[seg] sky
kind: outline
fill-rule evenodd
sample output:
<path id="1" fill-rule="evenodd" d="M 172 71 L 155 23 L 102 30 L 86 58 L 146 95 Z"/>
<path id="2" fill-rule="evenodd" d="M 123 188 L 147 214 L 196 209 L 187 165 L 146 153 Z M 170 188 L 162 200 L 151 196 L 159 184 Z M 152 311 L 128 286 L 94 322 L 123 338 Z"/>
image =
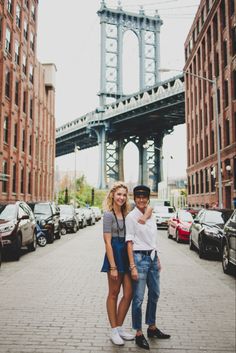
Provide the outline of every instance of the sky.
<path id="1" fill-rule="evenodd" d="M 95 109 L 99 104 L 97 93 L 100 85 L 100 26 L 97 12 L 100 7 L 100 0 L 89 0 L 85 1 L 73 0 L 62 1 L 54 0 L 39 1 L 38 18 L 37 57 L 41 63 L 53 63 L 57 66 L 56 83 L 56 101 L 55 114 L 57 127 Z M 161 68 L 182 69 L 184 65 L 184 43 L 191 26 L 199 4 L 200 0 L 124 0 L 120 2 L 125 11 L 137 12 L 142 5 L 147 15 L 154 15 L 156 9 L 164 23 L 161 29 L 161 41 L 160 46 Z M 186 175 L 186 137 L 185 124 L 176 127 L 173 133 L 164 138 L 163 149 L 163 158 L 164 178 L 169 177 L 177 177 Z M 134 55 L 137 51 L 137 44 L 132 37 L 125 38 L 124 49 L 124 82 L 126 93 L 138 90 L 137 61 Z M 98 148 L 94 147 L 86 150 L 78 151 L 76 159 L 77 175 L 84 174 L 89 183 L 96 187 L 98 179 Z M 138 154 L 136 149 L 132 144 L 125 148 L 124 160 L 125 176 L 125 182 L 136 182 L 138 171 Z M 56 164 L 59 171 L 73 171 L 75 163 L 74 154 L 56 158 Z M 117 7 L 118 1 L 112 0 L 107 0 L 106 5 L 113 8 Z M 173 71 L 168 73 L 162 74 L 161 79 L 166 79 L 178 73 Z M 136 66 L 132 63 L 136 61 Z"/>

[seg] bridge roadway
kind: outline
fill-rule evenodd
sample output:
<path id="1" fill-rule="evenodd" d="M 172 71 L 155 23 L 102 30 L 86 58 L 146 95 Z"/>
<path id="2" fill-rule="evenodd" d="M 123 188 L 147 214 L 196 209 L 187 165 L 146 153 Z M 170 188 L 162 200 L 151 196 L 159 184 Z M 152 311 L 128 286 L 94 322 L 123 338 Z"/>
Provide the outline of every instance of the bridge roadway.
<path id="1" fill-rule="evenodd" d="M 18 262 L 3 262 L 0 272 L 1 299 L 0 304 L 0 353 L 58 353 L 135 352 L 139 351 L 133 342 L 127 342 L 123 348 L 114 347 L 109 339 L 109 327 L 105 307 L 107 288 L 106 275 L 100 272 L 104 251 L 102 235 L 102 221 L 93 226 L 88 227 L 75 234 L 69 234 L 42 249 L 38 247 L 35 253 L 25 253 Z M 150 342 L 151 352 L 168 353 L 235 353 L 235 281 L 233 277 L 223 274 L 220 261 L 201 260 L 195 252 L 190 251 L 187 244 L 179 244 L 167 238 L 166 231 L 159 231 L 158 240 L 162 265 L 161 282 L 161 294 L 158 306 L 157 323 L 160 328 L 172 335 L 170 340 L 155 340 Z M 124 326 L 129 330 L 131 325 L 130 311 Z"/>
<path id="2" fill-rule="evenodd" d="M 101 112 L 97 111 L 93 111 L 82 116 L 61 126 L 56 129 L 56 157 L 73 152 L 76 144 L 80 149 L 84 149 L 95 146 L 99 143 L 98 135 L 94 132 L 101 126 L 105 126 L 106 134 L 106 141 L 111 143 L 116 140 L 127 138 L 131 136 L 136 136 L 150 139 L 163 138 L 163 135 L 170 133 L 175 125 L 183 124 L 185 120 L 184 87 L 184 78 L 182 74 L 160 83 L 159 85 L 151 87 L 145 90 L 121 99 L 115 103 L 105 106 L 105 110 Z"/>

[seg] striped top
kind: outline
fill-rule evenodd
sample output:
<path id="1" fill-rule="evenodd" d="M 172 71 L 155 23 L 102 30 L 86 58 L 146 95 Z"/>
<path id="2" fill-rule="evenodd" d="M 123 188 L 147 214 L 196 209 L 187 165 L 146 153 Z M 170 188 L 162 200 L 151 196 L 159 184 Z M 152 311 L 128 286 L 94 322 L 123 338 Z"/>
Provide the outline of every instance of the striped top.
<path id="1" fill-rule="evenodd" d="M 118 223 L 120 228 L 119 233 L 118 235 L 118 232 L 116 220 L 114 215 L 113 212 L 109 211 L 105 211 L 103 215 L 103 233 L 111 233 L 112 237 L 119 237 L 124 238 L 125 235 L 124 234 L 123 219 L 118 219 Z"/>

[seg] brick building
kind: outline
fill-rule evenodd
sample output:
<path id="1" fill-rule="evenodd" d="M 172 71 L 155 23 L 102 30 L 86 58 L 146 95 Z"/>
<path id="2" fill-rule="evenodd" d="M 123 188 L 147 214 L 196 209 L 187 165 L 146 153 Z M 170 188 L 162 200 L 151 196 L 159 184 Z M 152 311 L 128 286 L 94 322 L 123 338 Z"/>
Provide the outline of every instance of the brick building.
<path id="1" fill-rule="evenodd" d="M 184 68 L 186 87 L 186 101 L 185 105 L 186 111 L 187 141 L 188 166 L 187 170 L 188 180 L 188 203 L 193 206 L 207 205 L 211 206 L 218 203 L 219 184 L 217 174 L 217 137 L 215 100 L 213 84 L 194 75 L 205 77 L 211 81 L 216 77 L 219 119 L 219 131 L 223 203 L 223 207 L 233 207 L 233 201 L 236 197 L 236 0 L 202 0 L 185 43 L 185 53 L 186 63 Z"/>
<path id="2" fill-rule="evenodd" d="M 55 97 L 54 82 L 56 69 L 53 64 L 40 64 L 37 59 L 36 52 L 38 0 L 6 0 L 0 2 L 0 96 L 1 100 L 0 113 L 0 201 L 21 200 L 31 201 L 44 200 L 49 200 L 53 198 L 54 178 L 55 133 L 54 101 Z"/>

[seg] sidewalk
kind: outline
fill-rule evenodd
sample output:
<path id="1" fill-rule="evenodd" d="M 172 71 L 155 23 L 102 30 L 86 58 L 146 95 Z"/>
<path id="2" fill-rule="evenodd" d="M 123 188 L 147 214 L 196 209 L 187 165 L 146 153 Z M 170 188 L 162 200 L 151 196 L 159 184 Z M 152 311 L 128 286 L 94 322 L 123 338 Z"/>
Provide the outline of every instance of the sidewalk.
<path id="1" fill-rule="evenodd" d="M 109 327 L 105 306 L 107 291 L 106 275 L 100 272 L 104 251 L 104 246 L 102 236 L 102 221 L 95 226 L 88 227 L 75 234 L 67 235 L 60 240 L 43 248 L 38 248 L 35 253 L 25 254 L 18 263 L 14 262 L 3 263 L 0 273 L 1 300 L 0 305 L 0 353 L 67 353 L 84 352 L 88 353 L 103 352 L 145 352 L 135 346 L 134 342 L 128 342 L 122 347 L 116 347 L 109 340 Z M 163 269 L 161 279 L 161 294 L 158 306 L 157 323 L 158 327 L 172 336 L 170 340 L 150 340 L 150 352 L 169 353 L 235 353 L 235 279 L 222 273 L 220 262 L 200 260 L 197 254 L 189 250 L 187 245 L 177 243 L 168 239 L 164 230 L 159 235 L 159 242 L 162 253 L 160 255 Z M 131 326 L 130 311 L 125 324 L 128 330 Z"/>

